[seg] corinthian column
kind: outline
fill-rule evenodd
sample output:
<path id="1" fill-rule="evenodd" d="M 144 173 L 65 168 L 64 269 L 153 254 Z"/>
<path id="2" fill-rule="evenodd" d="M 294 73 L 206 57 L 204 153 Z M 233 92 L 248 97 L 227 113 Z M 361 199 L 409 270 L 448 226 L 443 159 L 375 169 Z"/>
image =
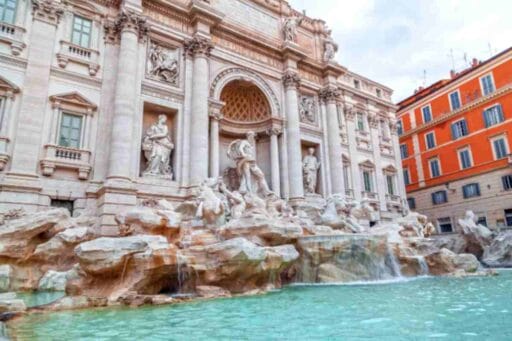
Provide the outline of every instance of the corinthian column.
<path id="1" fill-rule="evenodd" d="M 223 117 L 222 113 L 218 111 L 211 113 L 210 130 L 210 176 L 215 178 L 219 177 L 219 167 L 220 169 L 219 162 L 219 122 Z"/>
<path id="2" fill-rule="evenodd" d="M 341 141 L 338 116 L 336 103 L 336 99 L 339 94 L 337 87 L 333 86 L 329 86 L 321 90 L 320 97 L 326 106 L 327 126 L 328 151 L 331 180 L 332 194 L 345 194 L 345 187 L 343 175 Z"/>
<path id="3" fill-rule="evenodd" d="M 145 18 L 136 13 L 127 10 L 120 14 L 115 23 L 115 29 L 120 35 L 120 45 L 118 63 L 118 69 L 116 81 L 116 87 L 114 99 L 114 115 L 112 125 L 111 146 L 109 159 L 108 178 L 113 179 L 130 180 L 132 165 L 131 161 L 133 136 L 132 135 L 134 121 L 136 113 L 136 107 L 135 98 L 137 98 L 138 51 L 139 43 L 139 39 L 143 39 L 148 30 L 145 22 Z"/>
<path id="4" fill-rule="evenodd" d="M 213 47 L 211 41 L 203 37 L 196 37 L 185 42 L 185 49 L 187 53 L 193 57 L 193 71 L 191 117 L 190 142 L 190 185 L 196 185 L 208 177 L 208 127 L 209 123 L 208 112 L 208 58 Z"/>
<path id="5" fill-rule="evenodd" d="M 270 137 L 270 148 L 271 170 L 271 181 L 272 189 L 276 195 L 280 197 L 280 172 L 279 157 L 278 136 L 282 133 L 281 128 L 277 127 L 273 127 L 268 130 L 267 133 Z"/>
<path id="6" fill-rule="evenodd" d="M 287 134 L 288 175 L 289 177 L 289 195 L 291 200 L 298 199 L 302 199 L 304 196 L 303 182 L 301 144 L 300 133 L 300 122 L 298 110 L 298 88 L 300 85 L 300 79 L 297 73 L 288 70 L 283 77 L 283 81 L 285 89 L 286 111 L 286 118 L 287 122 L 286 126 Z"/>

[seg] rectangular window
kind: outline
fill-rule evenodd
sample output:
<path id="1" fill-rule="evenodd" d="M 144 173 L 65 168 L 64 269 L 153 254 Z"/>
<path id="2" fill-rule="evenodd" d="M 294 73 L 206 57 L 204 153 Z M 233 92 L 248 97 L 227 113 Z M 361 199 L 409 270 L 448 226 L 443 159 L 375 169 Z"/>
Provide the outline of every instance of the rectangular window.
<path id="1" fill-rule="evenodd" d="M 64 208 L 68 210 L 71 216 L 73 216 L 74 205 L 74 201 L 66 200 L 51 199 L 50 205 L 51 207 Z"/>
<path id="2" fill-rule="evenodd" d="M 439 161 L 438 159 L 430 159 L 429 162 L 431 177 L 433 178 L 438 177 L 441 175 L 441 171 Z"/>
<path id="3" fill-rule="evenodd" d="M 448 201 L 447 198 L 447 192 L 443 190 L 441 191 L 439 191 L 432 193 L 432 201 L 434 205 L 437 205 L 445 203 Z"/>
<path id="4" fill-rule="evenodd" d="M 430 122 L 432 120 L 432 116 L 431 109 L 430 105 L 422 108 L 422 110 L 423 122 L 426 123 Z"/>
<path id="5" fill-rule="evenodd" d="M 407 202 L 410 209 L 416 209 L 416 207 L 415 198 L 407 198 Z"/>
<path id="6" fill-rule="evenodd" d="M 397 131 L 398 135 L 403 135 L 403 125 L 401 120 L 398 120 L 397 125 Z"/>
<path id="7" fill-rule="evenodd" d="M 387 186 L 387 193 L 390 195 L 395 195 L 394 177 L 394 175 L 388 175 L 386 176 Z"/>
<path id="8" fill-rule="evenodd" d="M 69 113 L 63 113 L 61 119 L 59 143 L 60 146 L 75 148 L 80 148 L 81 137 L 82 123 L 82 117 L 77 115 L 67 114 Z"/>
<path id="9" fill-rule="evenodd" d="M 409 156 L 408 153 L 408 148 L 406 144 L 401 144 L 400 146 L 400 150 L 401 158 L 404 159 L 408 157 Z"/>
<path id="10" fill-rule="evenodd" d="M 492 141 L 495 158 L 497 160 L 507 157 L 508 151 L 506 139 L 503 137 L 499 138 L 497 138 L 493 140 Z"/>
<path id="11" fill-rule="evenodd" d="M 382 93 L 380 89 L 376 89 L 376 93 L 377 97 L 380 97 L 378 98 L 382 97 Z"/>
<path id="12" fill-rule="evenodd" d="M 476 197 L 480 196 L 480 188 L 478 183 L 471 183 L 473 184 L 468 184 L 462 187 L 463 191 L 463 196 L 465 199 L 469 198 Z"/>
<path id="13" fill-rule="evenodd" d="M 426 141 L 426 143 L 427 149 L 431 149 L 435 147 L 436 145 L 435 137 L 435 133 L 434 132 L 430 132 L 425 135 Z"/>
<path id="14" fill-rule="evenodd" d="M 364 117 L 363 113 L 357 113 L 357 126 L 359 131 L 365 131 Z"/>
<path id="15" fill-rule="evenodd" d="M 477 223 L 478 225 L 482 225 L 488 227 L 487 223 L 487 219 L 485 215 L 479 215 L 477 219 Z"/>
<path id="16" fill-rule="evenodd" d="M 458 151 L 459 161 L 461 169 L 466 169 L 472 167 L 472 159 L 469 147 Z"/>
<path id="17" fill-rule="evenodd" d="M 14 24 L 15 20 L 17 3 L 17 0 L 0 0 L 0 21 L 9 24 Z"/>
<path id="18" fill-rule="evenodd" d="M 455 92 L 450 93 L 449 98 L 452 111 L 459 109 L 461 107 L 461 103 L 460 98 L 459 91 L 455 91 Z"/>
<path id="19" fill-rule="evenodd" d="M 82 47 L 89 48 L 90 46 L 90 41 L 92 24 L 91 20 L 89 20 L 79 16 L 75 16 L 73 22 L 72 39 L 72 43 L 78 45 Z"/>
<path id="20" fill-rule="evenodd" d="M 438 226 L 441 233 L 449 233 L 453 232 L 453 230 L 452 221 L 450 217 L 447 217 L 443 218 L 439 218 L 438 221 Z"/>
<path id="21" fill-rule="evenodd" d="M 512 209 L 508 209 L 504 211 L 505 213 L 505 215 L 506 225 L 510 227 L 511 225 L 512 227 Z"/>
<path id="22" fill-rule="evenodd" d="M 502 177 L 502 181 L 504 190 L 512 190 L 512 175 L 507 175 Z"/>
<path id="23" fill-rule="evenodd" d="M 370 171 L 363 171 L 363 176 L 364 188 L 365 192 L 373 192 L 372 175 Z"/>
<path id="24" fill-rule="evenodd" d="M 360 84 L 359 80 L 354 80 L 354 86 L 356 89 L 360 89 Z"/>
<path id="25" fill-rule="evenodd" d="M 484 121 L 486 128 L 500 123 L 504 121 L 504 116 L 502 108 L 503 107 L 499 104 L 487 109 L 483 112 L 484 117 Z"/>
<path id="26" fill-rule="evenodd" d="M 408 185 L 410 185 L 410 179 L 409 170 L 407 169 L 403 169 L 404 184 L 407 186 Z"/>
<path id="27" fill-rule="evenodd" d="M 453 140 L 456 140 L 460 138 L 469 134 L 467 123 L 465 119 L 463 119 L 456 122 L 452 123 L 451 127 L 452 137 Z"/>
<path id="28" fill-rule="evenodd" d="M 488 95 L 495 91 L 495 88 L 492 76 L 493 75 L 489 74 L 481 78 L 481 80 L 482 92 L 484 96 Z"/>

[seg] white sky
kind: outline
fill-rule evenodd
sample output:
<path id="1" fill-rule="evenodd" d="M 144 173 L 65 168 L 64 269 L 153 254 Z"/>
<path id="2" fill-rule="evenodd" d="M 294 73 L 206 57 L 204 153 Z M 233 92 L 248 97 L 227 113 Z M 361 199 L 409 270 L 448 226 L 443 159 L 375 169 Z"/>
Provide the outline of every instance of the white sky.
<path id="1" fill-rule="evenodd" d="M 494 54 L 512 46 L 512 0 L 289 0 L 290 4 L 298 10 L 306 9 L 308 16 L 325 20 L 333 32 L 334 39 L 341 45 L 336 59 L 351 70 L 390 87 L 395 90 L 393 98 L 396 102 L 412 94 L 415 89 L 424 84 L 424 69 L 426 72 L 426 86 L 442 78 L 448 78 L 453 63 L 449 53 L 452 49 L 456 70 L 463 69 L 466 64 L 464 54 L 469 62 L 473 57 L 484 60 Z"/>

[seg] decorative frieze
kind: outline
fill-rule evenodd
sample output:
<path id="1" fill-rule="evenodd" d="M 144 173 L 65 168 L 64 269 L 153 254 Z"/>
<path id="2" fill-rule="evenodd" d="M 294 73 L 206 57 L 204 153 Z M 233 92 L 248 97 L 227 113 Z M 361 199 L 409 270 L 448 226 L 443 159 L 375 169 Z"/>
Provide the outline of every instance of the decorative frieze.
<path id="1" fill-rule="evenodd" d="M 61 3 L 54 0 L 32 0 L 32 13 L 34 20 L 40 20 L 53 25 L 58 25 L 61 17 L 64 12 L 63 6 Z"/>
<path id="2" fill-rule="evenodd" d="M 339 96 L 341 94 L 340 93 L 339 89 L 335 86 L 327 86 L 320 91 L 319 95 L 322 101 L 329 103 L 330 102 L 335 102 Z"/>
<path id="3" fill-rule="evenodd" d="M 286 89 L 287 88 L 291 87 L 296 88 L 296 89 L 300 87 L 301 79 L 297 73 L 289 70 L 285 72 L 282 78 L 283 83 Z"/>
<path id="4" fill-rule="evenodd" d="M 209 39 L 202 37 L 195 37 L 190 39 L 185 42 L 184 47 L 186 54 L 193 56 L 210 56 L 211 51 L 214 47 L 212 43 Z"/>
<path id="5" fill-rule="evenodd" d="M 151 40 L 148 50 L 146 73 L 147 77 L 156 80 L 171 84 L 171 85 L 178 86 L 179 82 L 179 59 L 178 50 L 164 47 L 152 41 Z"/>

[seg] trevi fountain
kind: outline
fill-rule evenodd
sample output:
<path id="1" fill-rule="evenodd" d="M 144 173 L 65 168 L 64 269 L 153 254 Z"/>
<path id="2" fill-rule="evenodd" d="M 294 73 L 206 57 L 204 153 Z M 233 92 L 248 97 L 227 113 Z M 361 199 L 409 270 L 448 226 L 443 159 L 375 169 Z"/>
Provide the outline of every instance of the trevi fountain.
<path id="1" fill-rule="evenodd" d="M 408 210 L 402 173 L 395 114 L 390 89 L 344 68 L 334 60 L 339 48 L 325 22 L 296 11 L 285 0 L 34 0 L 16 2 L 12 25 L 0 26 L 9 39 L 0 40 L 0 260 L 0 339 L 37 340 L 422 340 L 427 338 L 497 340 L 512 340 L 512 273 L 502 269 L 512 266 L 512 232 L 495 232 L 477 224 L 471 210 L 458 223 L 457 234 L 439 235 L 428 217 Z"/>

